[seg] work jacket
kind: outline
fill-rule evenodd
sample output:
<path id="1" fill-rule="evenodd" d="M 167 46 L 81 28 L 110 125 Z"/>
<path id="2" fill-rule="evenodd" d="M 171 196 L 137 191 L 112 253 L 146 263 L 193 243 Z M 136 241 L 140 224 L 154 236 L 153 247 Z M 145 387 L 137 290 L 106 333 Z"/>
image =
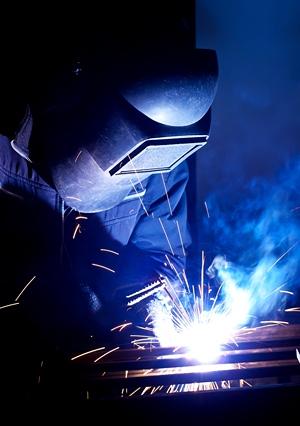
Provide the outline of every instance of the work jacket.
<path id="1" fill-rule="evenodd" d="M 142 312 L 134 306 L 129 308 L 127 296 L 155 281 L 161 275 L 184 286 L 185 266 L 187 249 L 191 242 L 187 220 L 185 187 L 188 179 L 188 170 L 186 162 L 179 164 L 173 171 L 163 174 L 154 174 L 141 183 L 141 192 L 132 191 L 121 204 L 107 211 L 90 214 L 82 214 L 69 208 L 59 196 L 44 165 L 33 163 L 22 155 L 7 136 L 0 135 L 0 206 L 2 254 L 0 258 L 0 306 L 12 305 L 2 310 L 11 326 L 15 323 L 14 332 L 23 327 L 42 340 L 53 339 L 59 341 L 86 339 L 93 335 L 110 339 L 112 326 L 129 319 L 138 322 L 145 319 L 133 313 Z"/>

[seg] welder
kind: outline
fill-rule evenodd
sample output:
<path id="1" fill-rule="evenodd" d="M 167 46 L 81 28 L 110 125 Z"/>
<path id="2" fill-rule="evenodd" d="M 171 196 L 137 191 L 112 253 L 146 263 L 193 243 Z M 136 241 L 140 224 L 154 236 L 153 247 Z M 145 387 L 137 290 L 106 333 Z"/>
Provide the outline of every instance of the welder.
<path id="1" fill-rule="evenodd" d="M 103 30 L 79 37 L 71 30 L 62 39 L 60 31 L 43 45 L 49 47 L 33 60 L 23 93 L 15 102 L 14 117 L 1 124 L 0 190 L 1 243 L 5 251 L 1 258 L 1 306 L 13 304 L 2 311 L 2 338 L 10 343 L 17 341 L 21 351 L 37 341 L 42 344 L 71 345 L 99 338 L 106 343 L 111 337 L 111 327 L 126 319 L 125 295 L 162 276 L 184 287 L 184 274 L 187 251 L 191 241 L 187 220 L 186 195 L 185 191 L 188 178 L 186 158 L 206 144 L 210 130 L 210 108 L 216 92 L 218 74 L 216 54 L 210 50 L 197 50 L 188 40 L 186 25 L 168 26 L 161 8 L 163 1 L 160 5 L 161 14 L 143 14 L 143 24 L 136 28 L 130 18 L 117 21 L 115 16 L 106 16 Z M 155 18 L 164 20 L 164 26 L 155 25 Z"/>

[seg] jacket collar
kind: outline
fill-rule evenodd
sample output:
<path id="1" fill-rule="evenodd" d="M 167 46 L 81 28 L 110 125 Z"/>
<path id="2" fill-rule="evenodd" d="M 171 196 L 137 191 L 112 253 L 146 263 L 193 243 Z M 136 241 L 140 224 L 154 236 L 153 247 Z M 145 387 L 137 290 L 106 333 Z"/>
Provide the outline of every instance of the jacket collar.
<path id="1" fill-rule="evenodd" d="M 28 161 L 31 162 L 29 155 L 29 142 L 32 130 L 32 116 L 29 105 L 27 105 L 25 114 L 23 120 L 22 120 L 18 129 L 16 132 L 15 137 L 11 142 L 12 147 L 17 153 Z"/>

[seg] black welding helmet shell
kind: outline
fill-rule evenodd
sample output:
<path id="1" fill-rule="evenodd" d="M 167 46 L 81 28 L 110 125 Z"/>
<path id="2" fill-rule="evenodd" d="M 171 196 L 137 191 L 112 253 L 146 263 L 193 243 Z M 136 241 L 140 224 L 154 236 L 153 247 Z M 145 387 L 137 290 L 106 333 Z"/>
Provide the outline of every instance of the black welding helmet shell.
<path id="1" fill-rule="evenodd" d="M 56 189 L 67 205 L 78 211 L 87 213 L 103 211 L 112 208 L 124 200 L 133 187 L 153 173 L 169 172 L 190 155 L 206 144 L 210 130 L 210 120 L 211 105 L 216 93 L 218 77 L 217 57 L 214 50 L 196 49 L 180 53 L 171 51 L 160 57 L 145 57 L 142 61 L 120 61 L 116 67 L 103 71 L 89 72 L 86 77 L 84 66 L 72 74 L 72 101 L 67 97 L 44 113 L 39 125 L 40 133 L 46 148 L 46 157 Z"/>

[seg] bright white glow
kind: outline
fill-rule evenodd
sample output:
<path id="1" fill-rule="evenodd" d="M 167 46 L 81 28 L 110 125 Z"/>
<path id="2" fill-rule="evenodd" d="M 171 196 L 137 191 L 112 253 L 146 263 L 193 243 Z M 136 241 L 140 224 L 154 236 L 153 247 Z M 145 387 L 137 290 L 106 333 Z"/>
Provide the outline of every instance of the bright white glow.
<path id="1" fill-rule="evenodd" d="M 195 358 L 199 361 L 204 363 L 209 362 L 216 362 L 220 357 L 221 343 L 227 340 L 227 337 L 220 320 L 221 316 L 216 314 L 210 320 L 209 313 L 204 311 L 201 315 L 200 321 L 196 320 L 191 325 L 183 334 L 182 341 L 183 346 L 187 347 L 188 349 L 187 357 L 191 358 Z"/>
<path id="2" fill-rule="evenodd" d="M 236 288 L 234 297 L 230 298 L 230 305 L 224 301 L 214 306 L 209 310 L 203 310 L 200 298 L 194 298 L 193 302 L 184 307 L 176 302 L 172 308 L 168 308 L 159 300 L 152 301 L 149 307 L 149 312 L 153 321 L 153 330 L 161 346 L 178 348 L 182 347 L 187 349 L 186 356 L 190 358 L 194 358 L 203 363 L 209 363 L 217 362 L 220 358 L 222 346 L 232 340 L 232 336 L 235 330 L 236 330 L 246 323 L 248 295 L 245 291 Z"/>

